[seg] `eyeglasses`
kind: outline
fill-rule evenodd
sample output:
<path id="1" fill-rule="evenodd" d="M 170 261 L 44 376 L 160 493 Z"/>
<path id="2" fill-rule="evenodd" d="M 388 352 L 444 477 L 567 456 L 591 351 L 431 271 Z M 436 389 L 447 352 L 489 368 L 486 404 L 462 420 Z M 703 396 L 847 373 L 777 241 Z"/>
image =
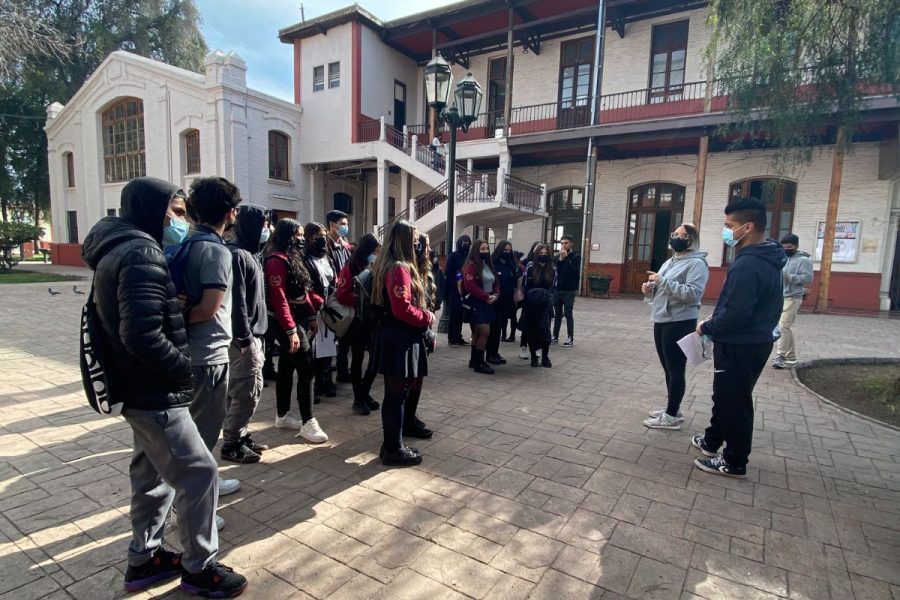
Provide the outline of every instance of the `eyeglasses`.
<path id="1" fill-rule="evenodd" d="M 682 235 L 674 232 L 670 235 L 670 239 L 681 239 L 688 240 L 691 238 L 690 237 L 686 235 Z"/>

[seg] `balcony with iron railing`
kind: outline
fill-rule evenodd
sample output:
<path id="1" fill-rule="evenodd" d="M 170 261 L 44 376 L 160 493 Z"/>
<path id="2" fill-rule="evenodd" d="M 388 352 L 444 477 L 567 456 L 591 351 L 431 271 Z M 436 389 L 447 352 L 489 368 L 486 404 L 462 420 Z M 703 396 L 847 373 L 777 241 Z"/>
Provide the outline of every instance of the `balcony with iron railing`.
<path id="1" fill-rule="evenodd" d="M 704 113 L 708 82 L 702 81 L 659 88 L 646 88 L 603 95 L 599 96 L 597 123 L 606 124 Z M 591 97 L 585 96 L 571 100 L 513 107 L 510 116 L 510 136 L 590 126 L 591 112 Z M 489 111 L 479 115 L 477 120 L 470 125 L 467 132 L 458 131 L 458 141 L 464 141 L 496 137 L 501 135 L 504 126 L 503 111 Z M 726 98 L 714 89 L 710 95 L 710 111 L 717 112 L 725 110 Z M 427 124 L 409 125 L 406 130 L 422 139 L 427 135 Z"/>

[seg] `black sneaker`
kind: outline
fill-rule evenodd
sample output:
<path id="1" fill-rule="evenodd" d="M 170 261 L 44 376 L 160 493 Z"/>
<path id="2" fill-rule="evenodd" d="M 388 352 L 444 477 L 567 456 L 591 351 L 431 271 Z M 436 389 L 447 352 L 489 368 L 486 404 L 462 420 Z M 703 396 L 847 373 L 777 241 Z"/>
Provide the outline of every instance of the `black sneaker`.
<path id="1" fill-rule="evenodd" d="M 427 428 L 422 420 L 416 419 L 412 425 L 403 428 L 403 435 L 406 437 L 411 437 L 419 439 L 429 439 L 433 437 L 433 431 Z"/>
<path id="2" fill-rule="evenodd" d="M 405 446 L 401 446 L 413 454 L 420 455 L 422 454 L 415 448 L 403 445 Z M 386 453 L 384 444 L 382 442 L 379 452 L 379 459 L 383 459 Z"/>
<path id="3" fill-rule="evenodd" d="M 531 361 L 531 367 L 541 367 L 540 362 L 537 356 L 532 356 Z"/>
<path id="4" fill-rule="evenodd" d="M 551 361 L 548 356 L 543 356 L 541 360 L 541 366 L 545 368 L 552 368 L 552 364 Z"/>
<path id="5" fill-rule="evenodd" d="M 264 367 L 262 372 L 264 380 L 276 380 L 277 376 L 277 373 L 274 367 Z"/>
<path id="6" fill-rule="evenodd" d="M 746 466 L 742 467 L 733 467 L 728 464 L 724 457 L 718 455 L 708 459 L 695 459 L 694 463 L 697 468 L 707 472 L 735 478 L 746 478 Z"/>
<path id="7" fill-rule="evenodd" d="M 185 573 L 182 577 L 180 589 L 189 595 L 199 595 L 206 598 L 228 598 L 240 596 L 247 588 L 247 579 L 236 573 L 230 568 L 219 562 L 214 562 L 196 574 Z"/>
<path id="8" fill-rule="evenodd" d="M 551 345 L 555 345 L 558 344 L 558 336 L 553 336 L 550 342 Z"/>
<path id="9" fill-rule="evenodd" d="M 709 448 L 706 443 L 704 436 L 700 435 L 696 435 L 692 437 L 691 442 L 692 446 L 700 450 L 703 455 L 709 457 L 714 457 L 719 454 L 714 450 Z"/>
<path id="10" fill-rule="evenodd" d="M 359 415 L 363 416 L 367 416 L 371 414 L 371 410 L 369 408 L 364 402 L 360 401 L 354 401 L 352 407 L 353 412 Z"/>
<path id="11" fill-rule="evenodd" d="M 368 397 L 364 400 L 366 405 L 371 411 L 378 410 L 380 407 L 380 403 L 375 400 L 370 396 L 366 396 Z"/>
<path id="12" fill-rule="evenodd" d="M 321 395 L 331 398 L 336 397 L 337 393 L 337 389 L 335 384 L 331 382 L 326 382 L 323 386 L 321 390 Z"/>
<path id="13" fill-rule="evenodd" d="M 261 453 L 264 451 L 269 450 L 269 446 L 265 444 L 252 440 L 249 434 L 246 434 L 241 440 L 242 443 L 252 450 L 257 453 Z"/>
<path id="14" fill-rule="evenodd" d="M 129 565 L 125 571 L 124 587 L 127 592 L 136 592 L 144 590 L 159 582 L 181 575 L 185 573 L 181 561 L 182 555 L 159 548 L 149 561 L 137 567 Z"/>
<path id="15" fill-rule="evenodd" d="M 351 375 L 348 373 L 339 373 L 336 378 L 337 383 L 351 383 L 352 381 Z"/>
<path id="16" fill-rule="evenodd" d="M 261 458 L 260 454 L 255 452 L 245 444 L 241 443 L 237 444 L 226 444 L 222 446 L 220 454 L 222 459 L 238 463 L 247 464 L 258 463 Z"/>
<path id="17" fill-rule="evenodd" d="M 413 466 L 422 463 L 422 455 L 410 448 L 405 446 L 396 451 L 387 451 L 383 453 L 382 461 L 385 466 Z"/>
<path id="18" fill-rule="evenodd" d="M 486 360 L 489 364 L 500 365 L 507 364 L 507 360 L 498 354 L 496 355 L 488 356 Z"/>

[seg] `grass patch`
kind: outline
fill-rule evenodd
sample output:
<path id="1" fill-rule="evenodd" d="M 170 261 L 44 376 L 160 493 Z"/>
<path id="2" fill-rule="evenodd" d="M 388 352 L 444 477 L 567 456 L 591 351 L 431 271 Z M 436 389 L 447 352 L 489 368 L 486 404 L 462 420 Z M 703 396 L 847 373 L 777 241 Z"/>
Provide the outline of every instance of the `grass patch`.
<path id="1" fill-rule="evenodd" d="M 800 380 L 807 386 L 828 399 L 842 406 L 865 415 L 900 427 L 900 363 L 871 364 L 821 365 L 802 369 L 799 373 Z"/>
<path id="2" fill-rule="evenodd" d="M 38 273 L 21 270 L 14 270 L 7 273 L 0 273 L 0 284 L 42 283 L 48 283 L 68 281 L 80 281 L 84 279 L 78 276 L 43 273 Z"/>

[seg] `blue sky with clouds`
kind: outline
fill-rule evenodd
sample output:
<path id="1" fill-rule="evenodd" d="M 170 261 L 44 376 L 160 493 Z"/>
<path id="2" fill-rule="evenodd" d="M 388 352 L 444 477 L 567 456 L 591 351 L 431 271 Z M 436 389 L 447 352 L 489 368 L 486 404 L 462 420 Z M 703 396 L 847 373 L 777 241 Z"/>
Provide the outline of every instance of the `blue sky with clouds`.
<path id="1" fill-rule="evenodd" d="M 338 9 L 353 3 L 340 0 L 258 0 L 250 2 L 243 0 L 197 0 L 202 20 L 202 29 L 209 48 L 226 51 L 235 50 L 248 64 L 247 79 L 250 87 L 286 100 L 293 100 L 293 71 L 291 47 L 277 40 L 277 31 L 300 21 L 300 4 L 304 5 L 306 19 L 312 18 Z M 408 3 L 401 0 L 365 0 L 358 3 L 381 20 L 388 20 L 449 4 L 452 0 L 418 0 L 414 3 Z"/>

